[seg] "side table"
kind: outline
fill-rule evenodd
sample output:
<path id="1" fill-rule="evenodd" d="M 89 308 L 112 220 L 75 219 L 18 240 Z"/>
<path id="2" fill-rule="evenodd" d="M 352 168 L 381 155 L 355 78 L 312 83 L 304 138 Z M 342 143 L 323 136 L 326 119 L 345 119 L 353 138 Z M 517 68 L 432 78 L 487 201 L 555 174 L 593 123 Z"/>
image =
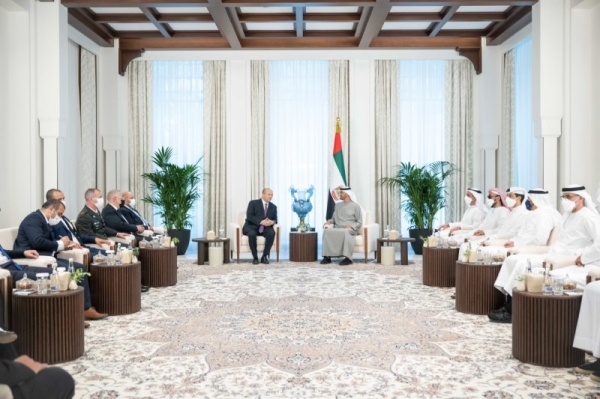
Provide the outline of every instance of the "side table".
<path id="1" fill-rule="evenodd" d="M 377 258 L 376 262 L 381 264 L 381 248 L 384 244 L 391 245 L 389 244 L 400 243 L 400 250 L 401 258 L 400 265 L 408 265 L 408 248 L 407 246 L 408 242 L 413 242 L 416 240 L 413 238 L 404 238 L 400 237 L 396 239 L 380 238 L 377 239 Z"/>
<path id="2" fill-rule="evenodd" d="M 92 295 L 92 302 L 98 311 L 103 313 L 107 313 L 112 316 L 130 314 L 138 312 L 141 308 L 141 262 L 120 265 L 92 264 L 90 267 L 91 276 L 89 282 Z"/>
<path id="3" fill-rule="evenodd" d="M 318 233 L 314 232 L 289 232 L 290 248 L 290 261 L 295 262 L 313 262 L 317 260 L 318 256 L 317 244 L 318 242 Z"/>
<path id="4" fill-rule="evenodd" d="M 35 293 L 28 295 L 13 294 L 12 303 L 12 329 L 19 336 L 15 343 L 17 352 L 22 355 L 27 355 L 39 362 L 51 364 L 62 363 L 74 360 L 82 356 L 84 352 L 84 297 L 83 288 L 78 286 L 77 290 L 41 295 Z"/>
<path id="5" fill-rule="evenodd" d="M 0 295 L 2 298 L 2 309 L 0 309 L 0 327 L 6 330 L 11 330 L 11 323 L 12 299 L 13 281 L 10 275 L 0 280 Z"/>
<path id="6" fill-rule="evenodd" d="M 422 262 L 422 281 L 424 285 L 435 287 L 455 287 L 456 263 L 459 253 L 459 248 L 435 248 L 423 247 Z"/>
<path id="7" fill-rule="evenodd" d="M 205 237 L 200 238 L 195 238 L 191 241 L 198 243 L 198 258 L 197 265 L 204 265 L 207 260 L 208 262 L 208 252 L 209 244 L 214 243 L 222 243 L 223 249 L 223 263 L 226 264 L 230 263 L 230 238 L 217 238 L 210 240 Z"/>
<path id="8" fill-rule="evenodd" d="M 141 263 L 141 278 L 142 284 L 152 287 L 160 287 L 173 286 L 177 284 L 177 247 L 158 248 L 140 248 L 138 258 Z"/>
<path id="9" fill-rule="evenodd" d="M 494 287 L 494 283 L 498 275 L 501 268 L 501 264 L 481 264 L 456 261 L 456 310 L 463 313 L 486 315 L 491 311 L 500 307 L 504 302 L 505 296 L 499 290 Z"/>
<path id="10" fill-rule="evenodd" d="M 512 331 L 513 335 L 512 346 L 513 356 L 522 362 L 547 367 L 574 367 L 584 363 L 585 359 L 585 352 L 572 346 L 576 328 L 582 299 L 582 295 L 572 296 L 567 295 L 555 296 L 546 296 L 540 293 L 524 292 L 513 290 L 512 309 Z"/>

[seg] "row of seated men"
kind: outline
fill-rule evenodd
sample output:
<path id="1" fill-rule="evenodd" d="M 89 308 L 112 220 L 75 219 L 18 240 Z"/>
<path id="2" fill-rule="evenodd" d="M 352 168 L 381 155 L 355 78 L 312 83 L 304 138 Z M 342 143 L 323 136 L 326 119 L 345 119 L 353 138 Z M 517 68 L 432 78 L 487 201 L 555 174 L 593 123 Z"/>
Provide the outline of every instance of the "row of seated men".
<path id="1" fill-rule="evenodd" d="M 447 236 L 452 235 L 460 242 L 465 241 L 461 246 L 459 257 L 469 246 L 482 245 L 485 251 L 513 251 L 513 255 L 506 257 L 495 283 L 495 287 L 506 295 L 506 303 L 500 309 L 494 310 L 488 315 L 491 322 L 508 323 L 512 322 L 511 299 L 517 276 L 524 273 L 529 265 L 534 272 L 542 270 L 543 262 L 547 261 L 555 266 L 552 275 L 564 277 L 568 275 L 585 291 L 580 315 L 574 346 L 600 357 L 600 288 L 596 282 L 585 287 L 587 274 L 600 276 L 600 215 L 591 197 L 583 185 L 570 185 L 563 188 L 561 198 L 562 216 L 551 204 L 549 193 L 542 189 L 533 189 L 526 192 L 523 188 L 512 187 L 506 192 L 498 188 L 489 189 L 486 202 L 480 189 L 468 188 L 465 200 L 469 206 L 461 221 L 440 226 L 440 233 Z M 600 381 L 600 361 L 580 366 L 576 370 L 590 375 L 593 380 Z M 547 245 L 551 236 L 556 236 L 551 245 Z M 597 199 L 600 204 L 600 194 Z"/>
<path id="2" fill-rule="evenodd" d="M 134 209 L 135 199 L 132 193 L 113 190 L 108 193 L 108 204 L 104 208 L 101 190 L 93 188 L 85 192 L 86 204 L 79 214 L 76 223 L 72 223 L 64 214 L 66 207 L 65 195 L 59 189 L 51 189 L 46 194 L 46 201 L 41 208 L 27 215 L 20 224 L 12 250 L 6 250 L 0 246 L 0 267 L 9 271 L 15 283 L 26 273 L 28 278 L 35 279 L 37 273 L 48 272 L 47 268 L 19 264 L 18 259 L 26 258 L 37 259 L 42 256 L 47 257 L 49 263 L 57 263 L 59 267 L 68 267 L 67 259 L 55 258 L 60 251 L 76 249 L 88 250 L 93 254 L 104 254 L 103 245 L 107 247 L 115 243 L 108 238 L 134 244 L 137 240 L 152 235 L 154 228 Z M 85 275 L 79 284 L 84 290 L 84 317 L 89 320 L 96 320 L 106 318 L 106 314 L 97 312 L 92 306 L 88 279 Z M 74 262 L 75 269 L 87 270 L 85 265 Z M 143 286 L 141 291 L 146 292 L 149 288 Z M 85 322 L 85 328 L 89 327 L 89 323 Z"/>

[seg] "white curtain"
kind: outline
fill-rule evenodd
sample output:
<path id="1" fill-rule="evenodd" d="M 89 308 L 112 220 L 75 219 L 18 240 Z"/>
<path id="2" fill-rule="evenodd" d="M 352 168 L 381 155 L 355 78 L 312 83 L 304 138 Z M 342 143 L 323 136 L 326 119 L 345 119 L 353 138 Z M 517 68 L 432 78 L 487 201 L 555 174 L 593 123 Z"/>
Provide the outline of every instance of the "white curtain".
<path id="1" fill-rule="evenodd" d="M 467 206 L 462 199 L 467 188 L 473 184 L 473 89 L 474 69 L 472 63 L 468 60 L 450 60 L 446 62 L 445 83 L 445 144 L 446 150 L 445 155 L 442 159 L 451 162 L 458 168 L 458 172 L 446 182 L 446 199 L 447 207 L 444 211 L 447 221 L 459 221 Z M 441 217 L 439 221 L 445 221 Z"/>
<path id="2" fill-rule="evenodd" d="M 504 54 L 503 64 L 502 83 L 501 125 L 497 161 L 497 171 L 496 175 L 497 187 L 505 190 L 513 184 L 513 138 L 515 135 L 514 129 L 515 105 L 515 69 L 514 50 L 511 50 Z"/>
<path id="3" fill-rule="evenodd" d="M 204 134 L 205 156 L 204 162 L 206 175 L 204 187 L 205 198 L 204 209 L 204 227 L 206 232 L 210 229 L 216 232 L 226 228 L 227 216 L 227 159 L 226 122 L 226 61 L 206 61 L 204 67 L 204 86 L 205 90 L 204 105 Z"/>
<path id="4" fill-rule="evenodd" d="M 96 55 L 81 47 L 80 74 L 81 112 L 80 122 L 81 126 L 81 177 L 83 186 L 85 189 L 97 186 L 97 153 L 96 149 L 97 137 L 97 88 Z M 79 194 L 83 202 L 83 195 Z"/>
<path id="5" fill-rule="evenodd" d="M 445 84 L 445 60 L 400 60 L 399 65 L 399 146 L 400 162 L 410 162 L 419 166 L 446 159 Z M 407 225 L 403 210 L 400 215 L 402 234 L 408 236 L 407 229 L 411 227 Z M 437 216 L 438 222 L 445 219 L 444 209 Z"/>
<path id="6" fill-rule="evenodd" d="M 350 106 L 349 97 L 349 61 L 345 60 L 331 60 L 329 64 L 329 113 L 330 117 L 328 134 L 330 146 L 332 152 L 336 126 L 336 121 L 339 116 L 340 120 L 341 135 L 344 158 L 344 164 L 348 186 L 352 184 L 351 181 L 349 166 L 350 162 L 350 144 L 349 135 L 350 125 L 349 110 Z M 360 201 L 360 193 L 357 194 Z"/>
<path id="7" fill-rule="evenodd" d="M 251 171 L 251 190 L 253 198 L 258 198 L 263 188 L 268 187 L 268 182 L 267 177 L 269 173 L 269 158 L 267 155 L 267 137 L 269 117 L 269 99 L 270 65 L 269 61 L 251 61 L 251 143 L 252 165 L 250 165 Z"/>
<path id="8" fill-rule="evenodd" d="M 148 219 L 152 219 L 153 207 L 140 199 L 150 194 L 150 187 L 149 182 L 142 178 L 142 174 L 151 171 L 153 167 L 151 160 L 153 152 L 152 143 L 152 137 L 153 81 L 153 63 L 149 61 L 132 61 L 127 68 L 127 74 L 129 93 L 129 132 L 128 136 L 129 166 L 129 190 L 133 192 L 138 202 L 135 207 Z M 164 222 L 158 221 L 156 225 L 161 226 Z M 158 132 L 163 133 L 159 128 Z"/>
<path id="9" fill-rule="evenodd" d="M 375 172 L 375 176 L 377 183 L 381 178 L 395 175 L 399 161 L 398 141 L 399 123 L 398 83 L 399 77 L 398 62 L 394 60 L 375 61 Z M 400 229 L 399 212 L 399 194 L 376 183 L 375 189 L 376 199 L 376 220 L 383 229 L 387 226 L 395 230 Z"/>
<path id="10" fill-rule="evenodd" d="M 299 219 L 292 209 L 292 199 L 289 190 L 292 185 L 299 189 L 305 189 L 314 184 L 314 194 L 311 200 L 313 208 L 305 221 L 321 232 L 327 205 L 325 201 L 328 192 L 327 173 L 328 158 L 331 154 L 330 131 L 332 117 L 329 113 L 329 94 L 328 61 L 271 61 L 270 70 L 270 113 L 268 137 L 268 149 L 270 169 L 269 176 L 269 184 L 274 192 L 273 202 L 278 206 L 278 220 L 282 228 L 281 242 L 283 251 L 287 250 L 289 242 L 289 229 L 298 225 Z"/>
<path id="11" fill-rule="evenodd" d="M 512 168 L 513 184 L 529 189 L 538 187 L 537 168 L 537 139 L 534 135 L 534 129 L 532 115 L 532 39 L 528 37 L 516 45 L 514 49 L 514 108 L 513 129 Z"/>
<path id="12" fill-rule="evenodd" d="M 150 157 L 159 147 L 172 147 L 174 153 L 171 161 L 179 165 L 196 163 L 204 154 L 203 131 L 203 91 L 203 61 L 154 61 L 151 66 L 152 90 L 152 150 L 147 153 Z M 201 237 L 203 232 L 203 198 L 201 198 L 191 211 L 191 237 Z M 155 225 L 163 225 L 159 217 L 155 217 Z M 190 245 L 188 252 L 197 250 L 194 245 Z M 203 191 L 203 186 L 198 188 Z"/>

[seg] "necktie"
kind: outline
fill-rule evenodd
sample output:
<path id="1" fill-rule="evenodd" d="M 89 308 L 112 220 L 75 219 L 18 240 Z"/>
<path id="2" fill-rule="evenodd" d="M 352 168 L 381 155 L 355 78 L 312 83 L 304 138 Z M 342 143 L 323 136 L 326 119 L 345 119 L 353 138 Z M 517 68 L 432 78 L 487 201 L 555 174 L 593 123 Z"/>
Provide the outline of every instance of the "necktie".
<path id="1" fill-rule="evenodd" d="M 265 203 L 264 208 L 264 214 L 265 218 L 266 218 L 268 206 L 268 203 Z M 264 231 L 264 227 L 262 224 L 259 228 L 259 233 L 262 233 Z"/>
<path id="2" fill-rule="evenodd" d="M 0 244 L 0 253 L 8 259 L 8 261 L 12 261 L 12 262 L 19 271 L 22 271 L 23 269 L 17 263 L 12 260 L 10 256 L 6 253 L 2 246 Z"/>

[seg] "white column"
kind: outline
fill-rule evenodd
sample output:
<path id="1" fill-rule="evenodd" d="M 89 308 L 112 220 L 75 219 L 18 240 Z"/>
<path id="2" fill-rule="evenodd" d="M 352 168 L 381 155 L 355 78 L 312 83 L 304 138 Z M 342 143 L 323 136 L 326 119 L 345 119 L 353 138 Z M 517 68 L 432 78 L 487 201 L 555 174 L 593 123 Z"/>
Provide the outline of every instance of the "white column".
<path id="1" fill-rule="evenodd" d="M 105 163 L 105 189 L 101 191 L 105 194 L 110 190 L 115 189 L 121 189 L 120 184 L 120 174 L 122 142 L 123 138 L 117 134 L 105 135 L 102 137 Z"/>
<path id="2" fill-rule="evenodd" d="M 562 133 L 562 125 L 564 114 L 564 95 L 566 54 L 564 45 L 565 39 L 565 8 L 570 3 L 562 0 L 545 0 L 534 5 L 533 10 L 532 35 L 533 77 L 533 116 L 535 132 L 535 136 L 543 139 L 543 167 L 541 173 L 543 173 L 543 187 L 551 193 L 558 194 L 558 156 L 558 139 Z"/>
<path id="3" fill-rule="evenodd" d="M 43 141 L 43 191 L 58 186 L 58 161 L 57 142 L 58 138 L 66 136 L 68 112 L 68 62 L 68 32 L 67 9 L 58 2 L 35 2 L 36 17 L 35 30 L 35 36 L 37 95 L 37 112 L 39 123 L 39 134 Z"/>

